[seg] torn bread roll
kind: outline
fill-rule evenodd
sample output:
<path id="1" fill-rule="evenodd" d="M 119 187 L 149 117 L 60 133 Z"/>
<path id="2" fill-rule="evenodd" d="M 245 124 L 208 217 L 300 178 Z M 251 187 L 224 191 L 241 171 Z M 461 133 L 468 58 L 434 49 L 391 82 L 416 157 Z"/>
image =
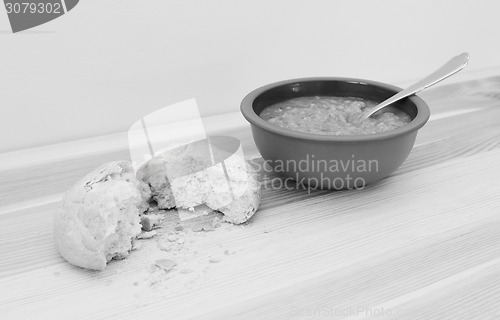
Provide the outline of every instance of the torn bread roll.
<path id="1" fill-rule="evenodd" d="M 137 179 L 149 185 L 152 197 L 157 203 L 160 209 L 182 208 L 191 210 L 199 205 L 205 205 L 224 214 L 224 220 L 236 224 L 243 223 L 252 217 L 259 207 L 261 196 L 261 188 L 257 173 L 244 159 L 241 155 L 224 149 L 224 144 L 228 144 L 227 140 L 213 138 L 212 144 L 206 140 L 202 140 L 167 151 L 143 164 L 137 171 Z M 223 146 L 220 149 L 214 141 Z"/>
<path id="2" fill-rule="evenodd" d="M 103 165 L 87 175 L 76 183 L 65 195 L 54 219 L 54 234 L 56 247 L 61 255 L 71 264 L 88 269 L 103 270 L 111 259 L 121 259 L 127 257 L 132 247 L 132 241 L 141 231 L 140 214 L 147 210 L 150 193 L 148 186 L 136 179 L 131 163 L 127 161 L 115 161 Z"/>

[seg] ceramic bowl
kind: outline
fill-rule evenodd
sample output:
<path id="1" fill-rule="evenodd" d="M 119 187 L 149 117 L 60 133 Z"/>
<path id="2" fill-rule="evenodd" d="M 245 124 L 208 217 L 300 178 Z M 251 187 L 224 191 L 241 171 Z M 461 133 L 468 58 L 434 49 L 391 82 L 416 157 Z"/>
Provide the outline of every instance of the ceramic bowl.
<path id="1" fill-rule="evenodd" d="M 361 79 L 330 77 L 318 77 L 287 80 L 266 85 L 256 89 L 245 96 L 241 103 L 241 111 L 246 120 L 250 122 L 254 141 L 265 162 L 275 171 L 285 175 L 287 180 L 306 185 L 311 188 L 332 189 L 345 189 L 360 188 L 389 176 L 405 161 L 413 147 L 419 129 L 428 121 L 430 114 L 428 106 L 424 100 L 414 95 L 399 101 L 389 107 L 398 109 L 409 115 L 411 120 L 408 124 L 393 130 L 373 134 L 357 135 L 322 135 L 295 131 L 277 126 L 262 119 L 259 115 L 263 109 L 273 104 L 297 97 L 316 96 L 356 97 L 381 102 L 398 92 L 402 89 L 392 85 Z"/>

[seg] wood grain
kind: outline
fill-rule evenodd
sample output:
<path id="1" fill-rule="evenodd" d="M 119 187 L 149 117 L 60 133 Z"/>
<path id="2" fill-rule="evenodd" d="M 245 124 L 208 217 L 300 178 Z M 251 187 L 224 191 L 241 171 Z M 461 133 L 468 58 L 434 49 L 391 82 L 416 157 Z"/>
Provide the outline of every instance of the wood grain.
<path id="1" fill-rule="evenodd" d="M 500 76 L 434 88 L 422 94 L 437 117 L 421 129 L 410 157 L 392 176 L 362 190 L 333 192 L 274 188 L 272 182 L 281 178 L 273 173 L 260 171 L 264 195 L 260 209 L 248 224 L 237 227 L 225 226 L 212 232 L 190 234 L 190 250 L 198 252 L 201 259 L 213 252 L 232 252 L 195 275 L 185 276 L 177 269 L 164 278 L 153 279 L 149 266 L 166 253 L 157 249 L 155 240 L 147 241 L 126 260 L 111 262 L 103 272 L 91 272 L 70 266 L 56 253 L 52 238 L 52 220 L 61 194 L 81 176 L 103 162 L 127 156 L 125 149 L 67 159 L 1 170 L 0 203 L 0 315 L 8 319 L 341 319 L 500 319 L 500 185 L 496 181 L 500 175 Z M 262 163 L 247 127 L 227 129 L 226 133 L 241 140 L 246 156 L 257 165 Z"/>

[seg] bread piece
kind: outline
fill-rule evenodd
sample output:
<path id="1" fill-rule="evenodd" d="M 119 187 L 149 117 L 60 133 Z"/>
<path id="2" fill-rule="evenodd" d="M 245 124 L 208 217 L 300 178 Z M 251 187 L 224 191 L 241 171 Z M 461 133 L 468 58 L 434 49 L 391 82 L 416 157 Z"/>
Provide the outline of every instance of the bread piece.
<path id="1" fill-rule="evenodd" d="M 141 233 L 140 216 L 148 207 L 147 201 L 150 197 L 149 187 L 136 179 L 131 163 L 127 161 L 116 161 L 102 165 L 79 181 L 67 192 L 58 211 L 56 212 L 54 220 L 54 234 L 56 247 L 62 256 L 69 262 L 80 267 L 96 270 L 103 270 L 111 259 L 121 259 L 127 257 L 132 247 L 132 239 Z"/>
<path id="2" fill-rule="evenodd" d="M 214 210 L 218 210 L 224 214 L 224 220 L 231 223 L 240 224 L 248 220 L 257 211 L 261 197 L 261 187 L 256 172 L 243 158 L 236 154 L 229 155 L 223 161 L 213 164 L 208 154 L 204 150 L 203 146 L 198 143 L 184 146 L 166 152 L 150 160 L 141 166 L 137 172 L 137 178 L 150 186 L 152 197 L 158 204 L 159 209 L 169 209 L 174 207 L 188 209 L 204 204 Z M 213 154 L 218 150 L 212 150 Z"/>
<path id="3" fill-rule="evenodd" d="M 255 212 L 257 211 L 260 204 L 261 196 L 261 186 L 256 172 L 248 163 L 246 167 L 248 180 L 246 182 L 247 187 L 244 193 L 239 197 L 228 204 L 217 208 L 216 209 L 224 214 L 223 220 L 235 224 L 240 224 L 245 222 L 252 217 Z M 231 167 L 228 168 L 230 171 Z"/>

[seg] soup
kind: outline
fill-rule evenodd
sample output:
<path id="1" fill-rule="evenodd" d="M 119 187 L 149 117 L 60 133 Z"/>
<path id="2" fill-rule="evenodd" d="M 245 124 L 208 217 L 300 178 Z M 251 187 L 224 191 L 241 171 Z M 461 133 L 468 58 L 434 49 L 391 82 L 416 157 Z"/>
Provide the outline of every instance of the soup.
<path id="1" fill-rule="evenodd" d="M 395 129 L 408 124 L 411 120 L 407 114 L 401 111 L 385 111 L 381 110 L 371 117 L 360 121 L 360 117 L 367 111 L 375 107 L 378 103 L 369 100 L 351 97 L 317 96 L 311 96 L 309 97 L 300 97 L 277 103 L 267 107 L 260 113 L 260 117 L 272 124 L 295 131 L 325 135 L 357 135 L 378 133 Z"/>

